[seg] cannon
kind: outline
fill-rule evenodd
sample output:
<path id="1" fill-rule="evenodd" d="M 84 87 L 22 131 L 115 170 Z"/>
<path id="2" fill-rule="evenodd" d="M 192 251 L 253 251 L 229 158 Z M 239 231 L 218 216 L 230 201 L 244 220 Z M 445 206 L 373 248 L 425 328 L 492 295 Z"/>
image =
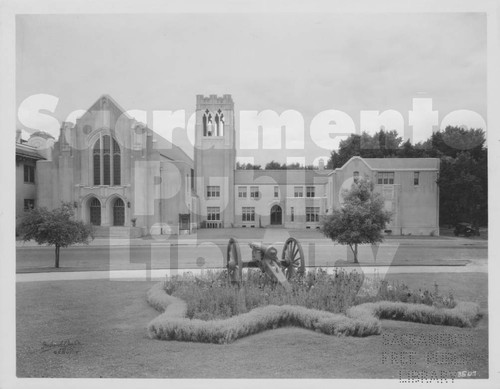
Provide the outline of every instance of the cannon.
<path id="1" fill-rule="evenodd" d="M 303 274 L 305 269 L 304 254 L 300 243 L 294 238 L 290 238 L 286 241 L 282 251 L 281 259 L 278 258 L 278 251 L 273 245 L 267 245 L 257 242 L 248 243 L 252 250 L 252 259 L 247 262 L 243 262 L 238 241 L 234 238 L 230 238 L 227 248 L 227 266 L 228 276 L 231 283 L 240 285 L 242 278 L 242 268 L 259 268 L 272 279 L 284 286 L 288 291 L 290 288 L 289 280 L 296 275 Z"/>

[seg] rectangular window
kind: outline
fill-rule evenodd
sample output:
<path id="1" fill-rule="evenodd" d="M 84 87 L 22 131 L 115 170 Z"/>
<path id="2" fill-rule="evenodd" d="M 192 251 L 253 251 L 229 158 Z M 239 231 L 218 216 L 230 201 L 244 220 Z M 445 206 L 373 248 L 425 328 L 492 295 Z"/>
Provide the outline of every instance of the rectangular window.
<path id="1" fill-rule="evenodd" d="M 220 219 L 220 207 L 207 207 L 207 220 L 212 221 L 219 221 Z"/>
<path id="2" fill-rule="evenodd" d="M 414 184 L 415 186 L 419 185 L 419 172 L 414 172 Z"/>
<path id="3" fill-rule="evenodd" d="M 247 198 L 247 187 L 245 186 L 239 186 L 238 189 L 238 197 L 241 198 Z"/>
<path id="4" fill-rule="evenodd" d="M 394 184 L 394 172 L 378 172 L 377 175 L 377 183 L 380 184 L 390 184 L 390 185 Z"/>
<path id="5" fill-rule="evenodd" d="M 255 221 L 255 207 L 242 207 L 242 221 L 245 222 L 251 222 Z"/>
<path id="6" fill-rule="evenodd" d="M 294 197 L 303 197 L 303 187 L 301 186 L 295 186 L 294 189 Z"/>
<path id="7" fill-rule="evenodd" d="M 291 222 L 294 222 L 294 207 L 291 207 L 290 212 L 291 218 Z"/>
<path id="8" fill-rule="evenodd" d="M 257 186 L 251 186 L 250 189 L 250 197 L 255 199 L 259 198 L 259 187 Z"/>
<path id="9" fill-rule="evenodd" d="M 216 198 L 220 197 L 220 186 L 207 186 L 207 198 Z"/>
<path id="10" fill-rule="evenodd" d="M 319 207 L 306 207 L 306 222 L 319 222 Z"/>
<path id="11" fill-rule="evenodd" d="M 353 178 L 354 182 L 358 182 L 359 178 L 359 171 L 354 171 L 353 174 Z"/>
<path id="12" fill-rule="evenodd" d="M 194 169 L 189 169 L 191 170 L 190 174 L 191 172 L 190 176 L 191 180 L 191 190 L 194 191 Z"/>
<path id="13" fill-rule="evenodd" d="M 315 187 L 313 186 L 307 186 L 306 189 L 306 197 L 315 197 Z"/>
<path id="14" fill-rule="evenodd" d="M 279 197 L 279 188 L 278 186 L 274 186 L 274 197 L 277 198 Z"/>
<path id="15" fill-rule="evenodd" d="M 27 183 L 34 183 L 35 181 L 35 167 L 33 166 L 28 165 L 24 165 L 24 182 Z"/>
<path id="16" fill-rule="evenodd" d="M 35 200 L 33 199 L 24 199 L 24 210 L 26 211 L 34 208 L 35 202 Z"/>

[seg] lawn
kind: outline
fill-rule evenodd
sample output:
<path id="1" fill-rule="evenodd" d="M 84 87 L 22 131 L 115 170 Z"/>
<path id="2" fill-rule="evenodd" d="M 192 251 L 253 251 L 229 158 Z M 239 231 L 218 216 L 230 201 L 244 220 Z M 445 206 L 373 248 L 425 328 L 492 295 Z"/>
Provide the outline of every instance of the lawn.
<path id="1" fill-rule="evenodd" d="M 247 337 L 228 345 L 220 345 L 152 340 L 147 337 L 146 325 L 159 314 L 146 303 L 145 295 L 154 282 L 92 280 L 85 281 L 31 282 L 17 284 L 17 373 L 19 377 L 71 377 L 210 378 L 398 378 L 400 370 L 446 371 L 475 370 L 478 378 L 486 378 L 488 373 L 488 326 L 487 313 L 475 328 L 467 329 L 382 320 L 382 335 L 363 338 L 330 336 L 298 328 L 282 328 Z M 480 303 L 486 314 L 487 300 L 487 275 L 482 273 L 440 274 L 409 274 L 388 276 L 414 286 L 433 285 L 435 280 L 443 292 L 453 287 L 457 298 Z M 449 336 L 456 341 L 440 344 L 434 340 Z M 409 352 L 413 353 L 411 366 L 404 362 Z M 430 368 L 427 364 L 427 357 L 435 362 Z"/>

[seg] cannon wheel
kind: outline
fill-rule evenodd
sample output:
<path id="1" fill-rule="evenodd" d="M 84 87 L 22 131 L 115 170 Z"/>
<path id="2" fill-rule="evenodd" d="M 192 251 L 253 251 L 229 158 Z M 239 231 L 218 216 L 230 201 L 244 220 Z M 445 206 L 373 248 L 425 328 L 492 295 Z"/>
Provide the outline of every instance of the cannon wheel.
<path id="1" fill-rule="evenodd" d="M 239 245 L 238 241 L 234 238 L 230 238 L 227 248 L 227 264 L 228 276 L 231 283 L 235 283 L 240 284 L 242 280 L 242 271 L 243 265 Z"/>
<path id="2" fill-rule="evenodd" d="M 289 238 L 285 243 L 282 254 L 282 265 L 283 265 L 285 274 L 287 279 L 291 279 L 293 277 L 297 274 L 303 274 L 305 270 L 305 266 L 304 255 L 301 245 L 295 238 Z"/>

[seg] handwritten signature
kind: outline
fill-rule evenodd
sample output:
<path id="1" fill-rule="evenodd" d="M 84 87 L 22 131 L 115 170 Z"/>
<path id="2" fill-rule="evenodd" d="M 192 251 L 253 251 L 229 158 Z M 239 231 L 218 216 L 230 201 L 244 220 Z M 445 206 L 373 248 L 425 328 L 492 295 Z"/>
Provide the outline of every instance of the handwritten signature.
<path id="1" fill-rule="evenodd" d="M 69 354 L 78 353 L 80 348 L 81 348 L 82 344 L 79 340 L 72 340 L 66 339 L 68 340 L 56 341 L 42 342 L 41 352 L 51 351 L 55 354 Z"/>

